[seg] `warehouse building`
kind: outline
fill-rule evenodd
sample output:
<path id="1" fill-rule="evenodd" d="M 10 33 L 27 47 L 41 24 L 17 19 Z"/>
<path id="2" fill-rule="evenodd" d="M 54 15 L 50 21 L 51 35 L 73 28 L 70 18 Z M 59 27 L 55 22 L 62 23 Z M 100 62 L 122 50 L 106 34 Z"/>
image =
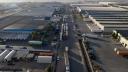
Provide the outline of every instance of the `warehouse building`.
<path id="1" fill-rule="evenodd" d="M 36 60 L 35 62 L 35 55 L 33 53 L 29 53 L 29 50 L 28 49 L 24 49 L 20 48 L 22 46 L 13 46 L 13 48 L 9 49 L 11 48 L 4 48 L 4 46 L 0 46 L 0 48 L 3 48 L 1 49 L 0 50 L 0 65 L 1 63 L 0 70 L 2 72 L 15 72 L 13 71 L 17 72 L 21 72 L 19 71 L 24 72 L 37 70 L 35 71 L 40 72 L 42 71 L 48 67 L 50 66 L 48 65 L 52 62 L 51 59 L 52 61 L 52 56 L 38 56 L 37 62 Z"/>
<path id="2" fill-rule="evenodd" d="M 52 63 L 53 58 L 52 58 L 54 54 L 52 51 L 46 50 L 37 50 L 31 47 L 17 46 L 11 46 L 7 48 L 6 45 L 0 45 L 0 62 L 8 62 L 14 60 L 15 61 L 16 60 L 20 60 L 25 59 L 31 61 L 37 60 L 35 61 L 38 63 Z"/>
<path id="3" fill-rule="evenodd" d="M 27 40 L 31 33 L 32 32 L 24 32 L 10 31 L 0 31 L 0 39 L 7 40 Z"/>
<path id="4" fill-rule="evenodd" d="M 89 16 L 87 17 L 89 18 L 89 20 L 90 18 L 93 23 L 94 24 L 99 27 L 100 30 L 105 32 L 112 32 L 114 28 L 116 30 L 121 30 L 126 29 L 124 30 L 128 29 L 128 10 L 124 8 L 118 7 L 114 7 L 109 5 L 107 6 L 108 5 L 103 5 L 101 4 L 96 6 L 95 4 L 94 6 L 89 4 L 90 5 L 79 6 L 80 9 L 87 12 L 83 12 L 83 15 L 88 15 L 86 16 L 85 17 Z M 94 28 L 93 26 L 92 28 Z"/>
<path id="5" fill-rule="evenodd" d="M 106 11 L 108 12 L 104 11 L 88 11 L 90 15 L 89 16 L 89 17 L 93 22 L 95 24 L 101 28 L 101 30 L 105 31 L 106 32 L 110 32 L 114 29 L 118 30 L 127 29 L 128 27 L 127 14 L 126 16 L 127 12 L 128 11 Z"/>

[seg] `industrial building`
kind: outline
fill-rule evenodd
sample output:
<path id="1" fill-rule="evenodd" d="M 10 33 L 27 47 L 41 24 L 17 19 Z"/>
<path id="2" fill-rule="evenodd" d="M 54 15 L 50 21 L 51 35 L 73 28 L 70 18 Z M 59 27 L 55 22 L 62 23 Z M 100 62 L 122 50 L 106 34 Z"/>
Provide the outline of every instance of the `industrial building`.
<path id="1" fill-rule="evenodd" d="M 37 62 L 40 63 L 51 63 L 52 61 L 52 56 L 38 56 L 37 58 Z"/>
<path id="2" fill-rule="evenodd" d="M 54 54 L 52 51 L 48 50 L 37 50 L 31 47 L 27 46 L 8 46 L 8 47 L 5 45 L 0 45 L 0 61 L 8 61 L 12 59 L 13 58 L 19 59 L 20 60 L 22 58 L 31 58 L 29 57 L 33 58 L 35 56 L 36 56 L 35 59 L 37 59 L 37 63 L 38 61 L 38 59 L 43 59 L 41 58 L 45 59 L 44 58 L 48 59 L 46 58 L 51 59 L 47 62 L 49 63 L 53 62 L 52 61 L 52 57 Z M 47 57 L 48 55 L 50 57 Z M 42 62 L 45 63 L 46 63 L 46 62 Z M 45 55 L 46 57 L 44 57 Z"/>
<path id="3" fill-rule="evenodd" d="M 7 40 L 27 40 L 31 33 L 32 32 L 27 32 L 21 31 L 23 32 L 13 31 L 0 31 L 0 39 Z"/>
<path id="4" fill-rule="evenodd" d="M 127 19 L 128 21 L 128 17 L 127 13 L 128 15 L 128 10 L 125 8 L 119 7 L 115 7 L 108 4 L 109 5 L 100 4 L 100 3 L 96 5 L 91 4 L 93 5 L 88 4 L 81 6 L 77 6 L 81 9 L 81 13 L 82 11 L 86 11 L 81 14 L 84 15 L 84 16 L 89 18 L 95 25 L 92 26 L 92 28 L 91 27 L 90 25 L 90 29 L 92 29 L 91 31 L 94 32 L 98 32 L 98 30 L 94 29 L 93 29 L 94 27 L 93 26 L 98 26 L 101 33 L 102 31 L 107 32 L 111 32 L 114 30 L 112 29 L 119 30 L 127 30 L 128 28 L 128 23 Z M 79 9 L 78 11 L 80 11 Z"/>
<path id="5" fill-rule="evenodd" d="M 1 63 L 0 67 L 0 71 L 17 71 L 19 72 L 20 69 L 21 72 L 25 72 L 29 70 L 36 70 L 39 72 L 42 71 L 50 65 L 53 61 L 53 57 L 54 53 L 52 51 L 48 50 L 34 49 L 33 47 L 27 46 L 14 46 L 0 45 L 0 65 Z M 28 70 L 26 70 L 27 68 Z"/>
<path id="6" fill-rule="evenodd" d="M 32 47 L 16 46 L 10 46 L 10 48 L 7 48 L 6 45 L 0 45 L 0 62 L 1 66 L 0 67 L 0 71 L 19 71 L 19 70 L 23 72 L 25 71 L 25 72 L 27 71 L 23 69 L 33 70 L 31 69 L 35 70 L 38 69 L 38 71 L 41 70 L 43 71 L 47 66 L 48 68 L 48 65 L 52 63 L 53 59 L 53 55 L 52 53 L 51 55 L 52 51 L 44 50 L 37 50 L 32 48 Z M 13 67 L 9 66 L 12 65 L 13 65 Z"/>

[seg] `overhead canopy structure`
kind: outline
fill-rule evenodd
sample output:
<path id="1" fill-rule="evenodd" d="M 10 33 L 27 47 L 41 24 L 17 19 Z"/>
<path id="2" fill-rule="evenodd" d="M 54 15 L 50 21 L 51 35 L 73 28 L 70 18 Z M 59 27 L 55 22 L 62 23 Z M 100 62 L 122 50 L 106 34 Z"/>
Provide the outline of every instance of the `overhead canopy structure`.
<path id="1" fill-rule="evenodd" d="M 0 31 L 0 38 L 6 40 L 24 40 L 28 39 L 28 38 L 31 33 L 32 32 L 23 32 L 9 31 Z"/>

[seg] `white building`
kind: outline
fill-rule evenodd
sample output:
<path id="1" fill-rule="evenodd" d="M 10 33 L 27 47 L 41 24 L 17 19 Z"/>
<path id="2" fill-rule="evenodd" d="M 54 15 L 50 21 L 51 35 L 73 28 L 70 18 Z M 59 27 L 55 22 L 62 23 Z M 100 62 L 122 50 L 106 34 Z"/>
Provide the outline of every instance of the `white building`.
<path id="1" fill-rule="evenodd" d="M 52 56 L 38 56 L 37 58 L 37 62 L 40 63 L 51 63 L 52 61 Z"/>
<path id="2" fill-rule="evenodd" d="M 102 30 L 101 31 L 107 32 L 111 32 L 115 29 L 116 30 L 123 30 L 123 29 L 127 30 L 128 28 L 128 13 L 127 15 L 128 11 L 128 10 L 123 8 L 117 7 L 113 7 L 108 5 L 107 7 L 107 5 L 105 6 L 101 4 L 97 5 L 92 5 L 88 4 L 90 5 L 80 6 L 79 7 L 80 9 L 86 11 L 88 15 L 89 19 L 91 19 L 91 20 L 95 25 L 92 26 L 97 26 L 101 28 L 98 28 Z"/>

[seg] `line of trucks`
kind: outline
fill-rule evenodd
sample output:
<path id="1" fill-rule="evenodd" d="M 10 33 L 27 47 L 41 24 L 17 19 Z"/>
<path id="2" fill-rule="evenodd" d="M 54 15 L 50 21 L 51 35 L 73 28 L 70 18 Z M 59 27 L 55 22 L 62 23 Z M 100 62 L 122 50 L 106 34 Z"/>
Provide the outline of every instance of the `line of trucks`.
<path id="1" fill-rule="evenodd" d="M 61 40 L 66 40 L 68 36 L 68 23 L 64 23 L 66 24 L 62 24 L 61 26 L 60 39 Z"/>
<path id="2" fill-rule="evenodd" d="M 70 72 L 70 67 L 69 60 L 68 51 L 68 47 L 65 47 L 65 51 L 64 55 L 65 61 L 65 69 L 66 71 L 64 72 Z"/>

